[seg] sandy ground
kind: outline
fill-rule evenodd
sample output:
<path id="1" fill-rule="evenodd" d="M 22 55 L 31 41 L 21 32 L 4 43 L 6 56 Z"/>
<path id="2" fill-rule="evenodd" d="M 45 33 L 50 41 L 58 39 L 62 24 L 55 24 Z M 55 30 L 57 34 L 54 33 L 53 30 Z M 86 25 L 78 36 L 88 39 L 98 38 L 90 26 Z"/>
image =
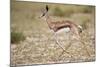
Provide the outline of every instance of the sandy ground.
<path id="1" fill-rule="evenodd" d="M 72 14 L 71 17 L 59 17 L 51 16 L 55 18 L 55 20 L 66 20 L 68 19 L 77 23 L 77 24 L 81 24 L 85 22 L 86 20 L 87 27 L 88 28 L 84 29 L 80 36 L 82 38 L 79 40 L 73 39 L 71 34 L 70 33 L 66 33 L 64 32 L 60 34 L 58 34 L 58 39 L 61 44 L 61 46 L 67 51 L 62 50 L 61 47 L 59 47 L 54 38 L 54 32 L 49 29 L 47 24 L 44 19 L 45 18 L 40 19 L 36 18 L 39 16 L 40 12 L 36 12 L 38 11 L 40 7 L 35 8 L 35 6 L 33 9 L 32 4 L 26 3 L 21 2 L 22 3 L 17 2 L 12 4 L 13 6 L 11 12 L 12 10 L 11 17 L 11 30 L 16 30 L 18 32 L 23 32 L 26 38 L 25 40 L 20 42 L 21 43 L 15 44 L 11 44 L 11 65 L 26 65 L 39 64 L 43 64 L 60 63 L 78 62 L 90 61 L 94 61 L 95 59 L 95 27 L 94 22 L 95 24 L 94 14 L 88 13 L 89 14 L 78 13 Z M 31 6 L 31 7 L 28 6 L 32 5 Z M 88 21 L 87 19 L 88 17 Z M 25 5 L 26 4 L 26 7 Z M 34 4 L 33 5 L 34 7 Z M 35 5 L 36 7 L 36 4 Z"/>

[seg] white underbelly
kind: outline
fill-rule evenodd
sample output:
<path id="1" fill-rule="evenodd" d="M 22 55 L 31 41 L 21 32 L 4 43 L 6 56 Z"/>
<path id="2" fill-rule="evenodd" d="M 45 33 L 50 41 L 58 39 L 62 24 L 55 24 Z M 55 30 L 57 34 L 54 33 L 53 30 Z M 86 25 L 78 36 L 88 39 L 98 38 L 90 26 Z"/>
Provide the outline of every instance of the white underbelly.
<path id="1" fill-rule="evenodd" d="M 63 28 L 57 31 L 56 33 L 67 32 L 71 31 L 70 30 L 70 28 L 68 26 L 67 28 Z"/>

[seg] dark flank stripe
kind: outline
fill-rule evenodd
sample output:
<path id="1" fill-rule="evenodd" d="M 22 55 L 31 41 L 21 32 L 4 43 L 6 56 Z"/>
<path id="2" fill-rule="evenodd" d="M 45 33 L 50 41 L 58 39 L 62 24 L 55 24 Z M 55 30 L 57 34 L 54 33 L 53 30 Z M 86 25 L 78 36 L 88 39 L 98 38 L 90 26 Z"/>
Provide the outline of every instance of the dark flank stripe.
<path id="1" fill-rule="evenodd" d="M 65 28 L 69 28 L 67 27 L 71 28 L 71 26 L 69 25 L 63 25 L 65 26 L 57 27 L 56 26 L 55 32 L 56 32 L 61 29 Z"/>

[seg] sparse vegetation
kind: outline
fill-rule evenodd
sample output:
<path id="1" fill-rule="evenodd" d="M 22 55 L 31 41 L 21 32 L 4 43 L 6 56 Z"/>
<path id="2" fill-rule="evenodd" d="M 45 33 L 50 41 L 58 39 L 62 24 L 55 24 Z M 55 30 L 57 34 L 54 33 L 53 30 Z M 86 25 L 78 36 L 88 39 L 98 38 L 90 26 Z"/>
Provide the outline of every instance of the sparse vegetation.
<path id="1" fill-rule="evenodd" d="M 72 7 L 69 6 L 67 7 L 62 8 L 60 7 L 55 7 L 53 11 L 53 15 L 58 16 L 59 16 L 63 17 L 61 16 L 65 17 L 63 16 L 71 17 L 69 16 L 75 13 L 92 13 L 94 9 L 93 7 L 89 6 L 70 6 Z"/>
<path id="2" fill-rule="evenodd" d="M 93 38 L 95 34 L 94 27 L 93 28 L 95 21 L 94 23 L 95 18 L 93 18 L 95 14 L 93 14 L 94 7 L 87 6 L 73 5 L 65 5 L 59 4 L 59 6 L 56 4 L 49 4 L 50 11 L 51 17 L 52 19 L 53 17 L 55 21 L 61 20 L 59 21 L 70 19 L 68 20 L 74 21 L 74 22 L 79 24 L 82 25 L 83 29 L 84 29 L 81 34 L 80 33 L 82 39 L 81 41 L 85 43 L 86 46 L 89 51 L 91 56 L 90 57 L 88 56 L 86 51 L 83 46 L 80 42 L 75 40 L 71 41 L 67 38 L 71 38 L 67 35 L 69 35 L 69 33 L 63 33 L 59 34 L 59 38 L 63 40 L 59 41 L 63 44 L 62 45 L 66 50 L 70 54 L 65 53 L 59 46 L 57 46 L 55 41 L 53 37 L 54 32 L 51 32 L 47 24 L 44 19 L 44 17 L 40 19 L 38 18 L 41 14 L 41 8 L 42 10 L 45 6 L 44 3 L 23 2 L 16 1 L 18 2 L 11 2 L 14 3 L 10 6 L 12 7 L 11 10 L 11 44 L 15 43 L 14 44 L 16 45 L 11 45 L 11 64 L 14 65 L 25 65 L 38 64 L 55 63 L 72 62 L 90 61 L 94 61 L 95 59 L 95 46 Z M 72 54 L 72 58 L 71 56 Z"/>
<path id="3" fill-rule="evenodd" d="M 81 12 L 86 13 L 92 13 L 93 7 L 89 6 L 86 7 L 86 6 L 82 8 L 81 7 Z"/>
<path id="4" fill-rule="evenodd" d="M 53 13 L 55 16 L 60 16 L 61 17 L 68 16 L 69 17 L 72 13 L 73 15 L 73 10 L 69 8 L 65 8 L 65 10 L 63 10 L 59 7 L 55 7 Z"/>
<path id="5" fill-rule="evenodd" d="M 52 13 L 56 16 L 64 16 L 64 14 L 62 10 L 60 8 L 56 7 L 54 10 L 54 13 Z"/>

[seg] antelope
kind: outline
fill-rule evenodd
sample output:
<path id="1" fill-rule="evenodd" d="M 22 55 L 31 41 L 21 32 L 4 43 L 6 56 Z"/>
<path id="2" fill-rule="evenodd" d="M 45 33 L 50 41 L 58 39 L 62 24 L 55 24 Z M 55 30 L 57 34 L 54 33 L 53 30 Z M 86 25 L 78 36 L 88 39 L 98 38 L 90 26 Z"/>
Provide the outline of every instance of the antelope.
<path id="1" fill-rule="evenodd" d="M 54 21 L 56 22 L 51 21 L 51 19 L 49 15 L 48 16 L 48 11 L 49 9 L 47 4 L 45 10 L 46 10 L 42 15 L 41 17 L 45 16 L 47 24 L 48 24 L 49 28 L 55 32 L 56 33 L 60 31 L 61 30 L 65 29 L 66 32 L 69 32 L 70 31 L 74 34 L 78 36 L 79 39 L 79 33 L 83 32 L 82 31 L 82 27 L 81 26 L 74 23 L 68 20 L 58 21 Z"/>
<path id="2" fill-rule="evenodd" d="M 56 43 L 64 50 L 62 51 L 66 51 L 61 45 L 61 44 L 57 39 L 57 33 L 61 30 L 63 30 L 67 32 L 72 32 L 76 37 L 76 39 L 80 39 L 80 34 L 82 31 L 82 27 L 81 26 L 76 24 L 73 22 L 68 20 L 58 21 L 51 21 L 51 19 L 48 13 L 49 7 L 48 9 L 48 5 L 46 5 L 45 10 L 41 16 L 38 18 L 45 17 L 46 19 L 46 23 L 47 21 L 48 26 L 50 29 L 51 30 L 55 31 L 54 32 Z M 68 51 L 67 53 L 69 53 Z"/>

